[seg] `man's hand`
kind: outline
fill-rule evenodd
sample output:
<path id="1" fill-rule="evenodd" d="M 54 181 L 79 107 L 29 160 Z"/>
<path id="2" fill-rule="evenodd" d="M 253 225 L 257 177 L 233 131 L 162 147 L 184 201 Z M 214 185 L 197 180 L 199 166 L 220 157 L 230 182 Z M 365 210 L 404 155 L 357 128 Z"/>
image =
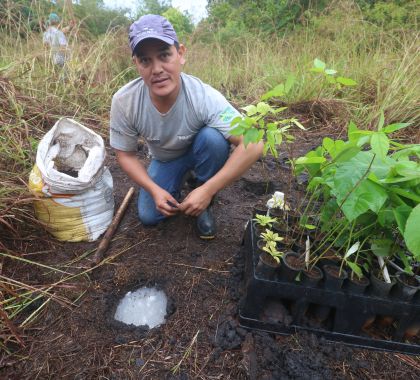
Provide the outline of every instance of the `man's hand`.
<path id="1" fill-rule="evenodd" d="M 184 200 L 179 206 L 180 211 L 181 211 L 187 215 L 193 216 L 197 216 L 201 214 L 208 206 L 211 202 L 212 196 L 206 188 L 203 185 L 190 192 Z"/>
<path id="2" fill-rule="evenodd" d="M 180 205 L 172 195 L 165 190 L 160 188 L 154 191 L 152 195 L 156 205 L 156 209 L 162 214 L 168 217 L 174 215 L 179 212 Z"/>

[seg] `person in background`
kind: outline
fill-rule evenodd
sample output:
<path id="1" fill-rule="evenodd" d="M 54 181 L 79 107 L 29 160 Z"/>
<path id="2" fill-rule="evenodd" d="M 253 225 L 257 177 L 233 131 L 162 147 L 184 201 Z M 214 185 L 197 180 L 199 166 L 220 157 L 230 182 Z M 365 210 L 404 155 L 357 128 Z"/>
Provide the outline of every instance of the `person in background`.
<path id="1" fill-rule="evenodd" d="M 58 67 L 63 68 L 65 64 L 69 57 L 68 43 L 64 33 L 70 30 L 73 25 L 73 22 L 67 27 L 62 30 L 59 29 L 60 20 L 59 16 L 55 13 L 51 13 L 48 18 L 47 24 L 48 26 L 46 30 L 43 35 L 43 41 L 44 45 L 50 49 L 50 56 L 53 63 Z"/>
<path id="2" fill-rule="evenodd" d="M 212 200 L 216 193 L 241 176 L 262 155 L 263 143 L 243 145 L 242 137 L 230 136 L 231 120 L 241 115 L 225 98 L 222 94 L 196 77 L 181 72 L 185 59 L 186 48 L 178 40 L 175 30 L 168 20 L 158 15 L 144 15 L 129 27 L 129 42 L 133 60 L 140 77 L 125 85 L 113 95 L 110 117 L 110 145 L 114 148 L 119 165 L 140 187 L 138 209 L 140 221 L 145 225 L 154 225 L 167 218 L 180 213 L 195 217 L 199 238 L 210 239 L 215 237 L 216 227 L 211 208 Z M 137 155 L 139 137 L 143 137 L 147 143 L 152 159 L 147 171 Z M 184 179 L 188 171 L 195 174 L 197 185 L 183 200 L 179 198 Z M 231 143 L 235 148 L 230 154 Z"/>

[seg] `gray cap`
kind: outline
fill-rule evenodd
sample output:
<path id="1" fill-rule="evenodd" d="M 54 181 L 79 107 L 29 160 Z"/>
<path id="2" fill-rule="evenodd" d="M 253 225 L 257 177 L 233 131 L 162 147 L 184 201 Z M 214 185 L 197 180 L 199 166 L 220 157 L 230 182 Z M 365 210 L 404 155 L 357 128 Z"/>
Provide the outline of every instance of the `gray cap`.
<path id="1" fill-rule="evenodd" d="M 131 49 L 133 53 L 137 45 L 141 42 L 146 39 L 153 38 L 158 39 L 172 46 L 176 42 L 178 43 L 177 35 L 173 27 L 169 21 L 162 16 L 149 14 L 141 17 L 136 21 L 132 23 L 129 29 L 129 44 Z"/>

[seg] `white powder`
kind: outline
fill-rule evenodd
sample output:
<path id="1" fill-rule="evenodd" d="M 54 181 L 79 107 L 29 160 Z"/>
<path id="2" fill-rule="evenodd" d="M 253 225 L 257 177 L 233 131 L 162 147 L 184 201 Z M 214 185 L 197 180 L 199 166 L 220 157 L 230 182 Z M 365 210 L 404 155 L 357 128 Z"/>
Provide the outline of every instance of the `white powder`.
<path id="1" fill-rule="evenodd" d="M 147 325 L 150 329 L 165 322 L 167 299 L 165 293 L 154 288 L 148 288 L 144 287 L 133 292 L 128 292 L 120 302 L 117 308 L 114 318 L 119 321 L 137 326 Z"/>

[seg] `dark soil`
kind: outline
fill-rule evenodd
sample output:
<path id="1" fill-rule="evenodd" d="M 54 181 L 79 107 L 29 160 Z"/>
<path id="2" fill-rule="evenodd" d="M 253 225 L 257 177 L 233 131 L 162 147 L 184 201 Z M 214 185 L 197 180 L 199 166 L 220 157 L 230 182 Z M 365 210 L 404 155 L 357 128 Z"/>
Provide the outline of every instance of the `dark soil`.
<path id="1" fill-rule="evenodd" d="M 290 267 L 298 270 L 303 268 L 304 266 L 304 260 L 302 257 L 293 255 L 289 255 L 285 257 L 285 260 Z"/>
<path id="2" fill-rule="evenodd" d="M 63 243 L 54 240 L 37 227 L 30 236 L 5 240 L 7 245 L 25 258 L 58 268 L 67 273 L 87 272 L 47 290 L 55 296 L 41 311 L 36 321 L 28 325 L 22 335 L 27 347 L 9 346 L 10 353 L 3 350 L 0 359 L 0 378 L 5 379 L 282 379 L 341 379 L 345 378 L 418 379 L 420 375 L 420 364 L 417 358 L 405 355 L 356 349 L 337 343 L 332 344 L 308 334 L 284 336 L 246 330 L 238 324 L 238 305 L 243 289 L 243 256 L 240 249 L 245 226 L 256 203 L 267 198 L 264 189 L 277 189 L 288 193 L 299 186 L 289 175 L 284 154 L 280 166 L 272 159 L 256 163 L 245 176 L 219 193 L 213 206 L 218 227 L 217 238 L 212 241 L 202 241 L 196 235 L 193 219 L 181 215 L 153 228 L 146 228 L 138 222 L 136 202 L 132 201 L 106 255 L 111 260 L 90 272 L 94 251 L 99 243 Z M 165 324 L 152 330 L 126 326 L 113 320 L 115 305 L 126 292 L 147 285 L 156 285 L 165 291 L 171 301 L 170 313 Z M 64 274 L 20 262 L 4 259 L 1 274 L 31 284 L 45 284 L 44 290 L 61 279 Z M 341 133 L 341 128 L 334 126 L 299 132 L 293 154 L 297 156 L 319 144 L 323 136 Z M 107 162 L 114 177 L 115 200 L 118 207 L 132 184 L 117 165 L 111 152 Z M 21 321 L 36 309 L 34 305 L 21 317 Z M 146 157 L 142 149 L 138 155 Z M 327 117 L 320 111 L 319 118 Z"/>
<path id="3" fill-rule="evenodd" d="M 260 259 L 264 264 L 269 266 L 275 268 L 279 266 L 279 263 L 269 254 L 265 252 L 262 252 L 260 255 Z"/>
<path id="4" fill-rule="evenodd" d="M 351 274 L 348 278 L 349 281 L 358 285 L 361 285 L 366 286 L 369 284 L 369 280 L 367 277 L 363 276 L 359 278 L 357 275 L 353 275 L 352 277 Z"/>
<path id="5" fill-rule="evenodd" d="M 313 267 L 308 270 L 304 270 L 303 273 L 307 276 L 313 279 L 317 279 L 322 277 L 322 272 L 320 272 L 319 268 Z"/>
<path id="6" fill-rule="evenodd" d="M 336 266 L 330 265 L 328 265 L 324 267 L 324 271 L 325 271 L 330 275 L 335 278 L 340 279 L 345 278 L 345 273 L 343 269 L 340 274 L 340 268 Z"/>
<path id="7" fill-rule="evenodd" d="M 405 284 L 412 287 L 416 287 L 419 286 L 419 282 L 418 281 L 415 277 L 403 274 L 400 277 L 401 281 Z"/>

